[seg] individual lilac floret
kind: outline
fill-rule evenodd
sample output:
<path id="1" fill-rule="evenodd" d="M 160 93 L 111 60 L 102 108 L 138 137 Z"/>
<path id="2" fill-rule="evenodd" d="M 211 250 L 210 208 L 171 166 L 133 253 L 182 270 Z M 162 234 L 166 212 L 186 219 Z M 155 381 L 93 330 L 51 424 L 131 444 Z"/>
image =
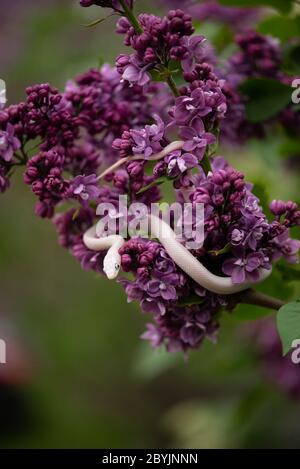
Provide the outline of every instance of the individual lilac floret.
<path id="1" fill-rule="evenodd" d="M 99 182 L 96 174 L 92 174 L 87 176 L 83 176 L 79 175 L 70 182 L 70 193 L 79 198 L 84 202 L 95 200 L 97 199 L 100 193 Z"/>
<path id="2" fill-rule="evenodd" d="M 202 120 L 198 118 L 193 121 L 189 127 L 182 127 L 180 133 L 181 137 L 185 140 L 183 148 L 186 152 L 191 152 L 196 155 L 200 162 L 203 157 L 207 146 L 213 144 L 216 140 L 214 135 L 206 131 Z"/>
<path id="3" fill-rule="evenodd" d="M 215 122 L 214 121 L 223 118 L 227 109 L 225 97 L 220 86 L 222 84 L 211 80 L 203 81 L 199 81 L 195 80 L 192 84 L 190 89 L 188 89 L 188 95 L 182 96 L 176 99 L 174 108 L 172 112 L 172 117 L 174 117 L 174 122 L 179 125 L 190 125 L 194 118 L 202 118 L 203 122 L 207 121 L 207 127 Z"/>
<path id="4" fill-rule="evenodd" d="M 206 40 L 204 36 L 195 35 L 191 36 L 187 36 L 182 39 L 181 43 L 186 49 L 185 58 L 181 61 L 184 72 L 191 71 L 196 63 L 200 63 L 205 61 L 206 55 L 206 51 L 204 47 L 204 44 Z"/>
<path id="5" fill-rule="evenodd" d="M 144 154 L 146 159 L 153 154 L 161 150 L 161 141 L 163 137 L 165 128 L 164 124 L 162 120 L 159 116 L 155 116 L 156 124 L 148 125 L 143 129 L 139 130 L 131 130 L 130 133 L 134 143 L 132 147 L 133 153 L 138 154 Z"/>
<path id="6" fill-rule="evenodd" d="M 120 151 L 121 156 L 124 156 L 132 154 L 144 155 L 146 159 L 163 149 L 161 143 L 164 137 L 165 127 L 164 123 L 158 115 L 154 116 L 156 123 L 148 125 L 141 129 L 132 129 L 123 133 L 121 139 L 116 139 L 113 143 L 113 148 Z"/>
<path id="7" fill-rule="evenodd" d="M 273 262 L 283 257 L 288 263 L 298 263 L 299 259 L 300 241 L 295 239 L 290 239 L 289 232 L 286 228 L 282 233 L 277 236 L 273 238 L 272 243 L 274 250 L 272 258 Z"/>
<path id="8" fill-rule="evenodd" d="M 232 282 L 237 284 L 242 283 L 246 281 L 251 282 L 258 282 L 260 278 L 260 273 L 262 268 L 266 269 L 270 269 L 271 267 L 269 259 L 265 256 L 263 252 L 254 252 L 256 253 L 251 253 L 246 256 L 242 252 L 239 256 L 237 252 L 236 255 L 237 257 L 230 259 L 226 260 L 223 265 L 223 272 L 232 278 Z"/>
<path id="9" fill-rule="evenodd" d="M 6 162 L 10 162 L 13 158 L 14 152 L 18 150 L 21 146 L 21 144 L 19 140 L 15 135 L 15 130 L 13 125 L 9 123 L 8 123 L 5 131 L 0 130 L 0 158 L 1 158 Z"/>
<path id="10" fill-rule="evenodd" d="M 122 79 L 127 81 L 132 84 L 136 84 L 143 87 L 145 85 L 151 80 L 151 76 L 148 72 L 149 66 L 148 64 L 144 64 L 133 54 L 129 56 L 123 55 L 118 57 L 116 64 L 117 69 L 119 70 L 122 76 Z"/>
<path id="11" fill-rule="evenodd" d="M 193 118 L 199 117 L 203 117 L 209 114 L 212 110 L 212 108 L 206 104 L 205 97 L 203 92 L 200 88 L 196 88 L 198 89 L 193 90 L 190 96 L 183 96 L 176 99 L 174 114 L 175 122 L 180 125 L 189 124 Z"/>
<path id="12" fill-rule="evenodd" d="M 176 177 L 188 170 L 194 168 L 199 164 L 199 160 L 194 154 L 190 153 L 183 153 L 179 150 L 173 152 L 165 158 L 167 165 L 167 175 L 172 178 Z"/>

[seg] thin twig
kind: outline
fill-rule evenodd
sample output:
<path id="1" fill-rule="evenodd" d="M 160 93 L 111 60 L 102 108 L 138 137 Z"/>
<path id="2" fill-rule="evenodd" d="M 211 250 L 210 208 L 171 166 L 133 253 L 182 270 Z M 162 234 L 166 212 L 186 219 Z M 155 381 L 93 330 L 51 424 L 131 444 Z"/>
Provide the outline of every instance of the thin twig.
<path id="1" fill-rule="evenodd" d="M 237 295 L 239 303 L 251 305 L 259 306 L 278 311 L 285 303 L 281 300 L 273 297 L 251 289 L 249 289 Z"/>

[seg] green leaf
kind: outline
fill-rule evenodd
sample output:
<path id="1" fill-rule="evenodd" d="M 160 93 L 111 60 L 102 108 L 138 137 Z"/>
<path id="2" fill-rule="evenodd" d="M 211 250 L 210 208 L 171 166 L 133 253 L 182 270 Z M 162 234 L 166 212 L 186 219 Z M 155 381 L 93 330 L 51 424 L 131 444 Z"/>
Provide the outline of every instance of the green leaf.
<path id="1" fill-rule="evenodd" d="M 294 75 L 296 75 L 300 73 L 300 46 L 298 45 L 288 48 L 285 54 L 283 61 L 283 69 L 288 73 Z"/>
<path id="2" fill-rule="evenodd" d="M 163 176 L 157 179 L 156 179 L 147 185 L 145 186 L 137 192 L 137 196 L 138 195 L 143 193 L 152 187 L 160 185 L 169 180 L 167 177 Z"/>
<path id="3" fill-rule="evenodd" d="M 278 264 L 276 267 L 282 276 L 282 279 L 287 282 L 294 281 L 299 281 L 300 279 L 300 270 L 285 264 Z"/>
<path id="4" fill-rule="evenodd" d="M 274 8 L 282 12 L 282 13 L 286 13 L 290 12 L 292 6 L 293 0 L 219 0 L 219 4 L 220 3 L 225 6 L 228 6 L 233 7 L 231 6 L 240 7 L 260 7 L 269 6 Z"/>
<path id="5" fill-rule="evenodd" d="M 259 32 L 265 34 L 269 34 L 275 37 L 279 38 L 284 41 L 286 41 L 292 38 L 300 36 L 300 28 L 299 17 L 292 18 L 284 16 L 277 15 L 273 16 L 267 18 L 259 24 L 258 28 Z"/>
<path id="6" fill-rule="evenodd" d="M 280 337 L 282 343 L 283 355 L 286 355 L 292 347 L 292 344 L 295 339 L 300 339 L 300 299 L 285 305 L 278 311 L 277 316 L 277 327 Z"/>
<path id="7" fill-rule="evenodd" d="M 246 104 L 246 114 L 249 121 L 254 122 L 261 122 L 269 119 L 276 115 L 291 102 L 292 91 L 291 87 L 273 79 L 263 78 L 253 78 L 244 82 L 240 87 L 241 92 L 250 99 Z"/>

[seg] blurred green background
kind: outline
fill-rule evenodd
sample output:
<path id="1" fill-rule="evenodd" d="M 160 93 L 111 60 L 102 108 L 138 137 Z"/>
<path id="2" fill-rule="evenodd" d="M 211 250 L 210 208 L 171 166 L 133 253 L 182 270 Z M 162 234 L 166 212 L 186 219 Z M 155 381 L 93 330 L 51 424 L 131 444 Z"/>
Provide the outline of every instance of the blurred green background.
<path id="1" fill-rule="evenodd" d="M 162 448 L 291 447 L 300 446 L 300 404 L 279 392 L 274 385 L 265 380 L 254 348 L 243 332 L 242 318 L 247 316 L 247 310 L 224 316 L 217 346 L 207 343 L 186 360 L 181 356 L 153 350 L 139 339 L 149 318 L 134 304 L 128 304 L 120 286 L 83 271 L 75 260 L 58 246 L 55 230 L 50 222 L 37 219 L 33 214 L 34 198 L 22 182 L 22 174 L 15 174 L 12 190 L 0 197 L 0 337 L 7 339 L 8 365 L 0 365 L 0 447 L 65 448 L 118 448 Z M 0 32 L 0 76 L 7 82 L 9 103 L 23 99 L 25 87 L 36 82 L 49 82 L 61 88 L 66 80 L 103 60 L 113 63 L 115 57 L 123 48 L 120 38 L 114 34 L 114 17 L 93 29 L 82 26 L 100 15 L 95 9 L 80 9 L 77 1 L 47 0 L 1 1 Z M 296 172 L 287 170 L 278 155 L 276 135 L 268 142 L 250 144 L 245 152 L 238 150 L 225 155 L 254 182 L 268 187 L 268 198 L 298 198 L 299 176 Z M 274 281 L 270 289 L 288 295 L 290 287 Z M 159 11 L 152 3 L 138 2 L 139 9 Z"/>

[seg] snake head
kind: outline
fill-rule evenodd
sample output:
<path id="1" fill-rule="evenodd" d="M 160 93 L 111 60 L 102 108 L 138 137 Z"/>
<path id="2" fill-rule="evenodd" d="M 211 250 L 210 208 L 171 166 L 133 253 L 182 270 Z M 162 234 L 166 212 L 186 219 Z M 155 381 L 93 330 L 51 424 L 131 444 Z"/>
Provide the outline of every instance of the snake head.
<path id="1" fill-rule="evenodd" d="M 120 263 L 118 259 L 114 256 L 107 255 L 104 259 L 103 268 L 103 270 L 109 280 L 115 279 L 118 275 L 120 268 Z"/>
<path id="2" fill-rule="evenodd" d="M 0 110 L 3 109 L 7 101 L 6 96 L 6 85 L 4 81 L 5 80 L 0 79 Z"/>

